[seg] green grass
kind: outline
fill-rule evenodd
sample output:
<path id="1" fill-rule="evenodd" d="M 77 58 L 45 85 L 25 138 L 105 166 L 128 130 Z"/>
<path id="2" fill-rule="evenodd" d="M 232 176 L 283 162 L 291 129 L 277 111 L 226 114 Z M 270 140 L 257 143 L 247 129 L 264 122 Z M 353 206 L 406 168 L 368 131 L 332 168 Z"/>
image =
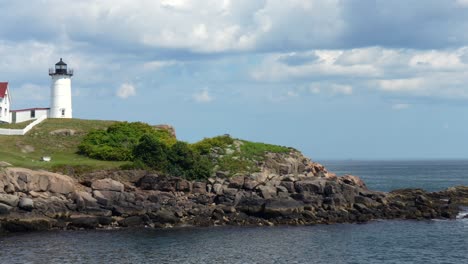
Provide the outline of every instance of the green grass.
<path id="1" fill-rule="evenodd" d="M 44 169 L 54 171 L 62 171 L 65 169 L 76 168 L 76 171 L 88 171 L 102 169 L 112 169 L 117 168 L 125 162 L 115 162 L 94 160 L 77 154 L 78 146 L 87 132 L 93 129 L 105 129 L 111 124 L 115 123 L 115 121 L 85 120 L 75 119 L 47 119 L 35 127 L 24 136 L 6 136 L 0 135 L 0 160 L 8 162 L 15 166 L 36 169 Z M 58 135 L 53 135 L 49 133 L 59 129 L 72 129 L 76 131 L 76 134 L 72 136 Z M 49 156 L 52 158 L 51 162 L 44 162 L 40 161 L 42 156 Z"/>
<path id="2" fill-rule="evenodd" d="M 266 153 L 282 153 L 286 154 L 296 150 L 287 147 L 263 143 L 262 143 L 236 139 L 241 142 L 240 149 L 235 149 L 234 145 L 224 146 L 230 148 L 235 151 L 230 154 L 222 155 L 218 158 L 216 163 L 219 170 L 229 172 L 229 175 L 232 176 L 239 172 L 245 172 L 249 173 L 258 172 L 260 169 L 259 164 L 263 162 L 266 158 Z"/>
<path id="3" fill-rule="evenodd" d="M 77 154 L 78 146 L 89 131 L 96 129 L 106 129 L 117 121 L 112 121 L 69 119 L 47 119 L 23 136 L 0 136 L 0 161 L 5 161 L 15 166 L 28 168 L 62 172 L 72 175 L 98 170 L 117 169 L 124 165 L 132 165 L 128 162 L 98 160 Z M 296 150 L 286 147 L 235 139 L 228 136 L 220 136 L 212 138 L 207 138 L 191 145 L 192 149 L 203 155 L 211 156 L 215 153 L 215 164 L 219 170 L 228 171 L 230 175 L 240 172 L 254 172 L 259 170 L 259 164 L 266 159 L 266 153 L 288 153 Z M 75 131 L 75 135 L 54 135 L 50 133 L 59 129 L 70 129 Z M 44 155 L 52 158 L 51 162 L 44 162 L 40 160 Z M 27 124 L 16 124 L 19 128 L 24 128 Z M 9 128 L 16 127 L 8 124 Z"/>
<path id="4" fill-rule="evenodd" d="M 269 152 L 272 153 L 287 153 L 291 152 L 292 148 L 290 148 L 282 146 L 263 143 L 257 142 L 253 142 L 242 140 L 241 142 L 243 143 L 240 148 L 243 157 L 249 159 L 253 159 L 257 160 L 266 158 L 265 157 L 265 153 Z"/>
<path id="5" fill-rule="evenodd" d="M 36 120 L 29 120 L 24 122 L 12 124 L 6 123 L 0 123 L 0 128 L 7 129 L 22 129 L 24 128 L 31 123 L 35 121 Z"/>

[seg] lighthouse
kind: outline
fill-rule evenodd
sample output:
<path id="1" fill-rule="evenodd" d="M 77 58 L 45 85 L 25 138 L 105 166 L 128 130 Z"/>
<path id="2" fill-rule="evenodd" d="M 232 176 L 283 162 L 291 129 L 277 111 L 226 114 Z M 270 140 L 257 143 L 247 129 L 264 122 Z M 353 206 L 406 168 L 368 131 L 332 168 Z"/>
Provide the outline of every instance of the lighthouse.
<path id="1" fill-rule="evenodd" d="M 71 85 L 71 78 L 73 75 L 73 70 L 67 68 L 67 64 L 60 57 L 60 61 L 55 64 L 55 69 L 49 69 L 49 74 L 51 77 L 51 97 L 49 117 L 52 118 L 72 118 L 72 108 Z"/>

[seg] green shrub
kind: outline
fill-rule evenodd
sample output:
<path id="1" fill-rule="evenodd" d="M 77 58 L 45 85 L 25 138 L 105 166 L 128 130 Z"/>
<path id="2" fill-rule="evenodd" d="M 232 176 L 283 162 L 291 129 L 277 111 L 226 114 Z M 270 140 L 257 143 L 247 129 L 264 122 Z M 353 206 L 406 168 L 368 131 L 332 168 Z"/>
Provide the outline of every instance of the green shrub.
<path id="1" fill-rule="evenodd" d="M 211 138 L 206 138 L 194 144 L 192 144 L 192 148 L 201 155 L 206 155 L 210 154 L 211 150 L 214 148 L 219 148 L 223 150 L 228 146 L 234 143 L 234 141 L 231 137 L 227 135 L 222 135 L 224 136 L 219 136 Z"/>
<path id="2" fill-rule="evenodd" d="M 133 155 L 135 159 L 135 162 L 140 163 L 140 162 L 153 169 L 164 172 L 168 171 L 168 159 L 169 149 L 167 145 L 158 139 L 155 135 L 150 134 L 146 134 L 141 137 L 139 143 L 135 147 L 133 151 Z"/>
<path id="3" fill-rule="evenodd" d="M 265 154 L 269 152 L 272 153 L 289 153 L 292 149 L 287 147 L 269 144 L 256 142 L 244 141 L 243 139 L 242 143 L 243 143 L 240 147 L 241 152 L 243 157 L 244 157 L 248 159 L 258 160 L 262 160 L 265 158 Z"/>
<path id="4" fill-rule="evenodd" d="M 190 145 L 184 142 L 179 141 L 171 147 L 168 157 L 169 163 L 168 173 L 176 176 L 180 176 L 191 180 L 196 179 L 208 178 L 211 174 L 212 166 L 211 162 L 205 157 L 190 148 Z"/>
<path id="5" fill-rule="evenodd" d="M 157 137 L 155 135 L 145 134 L 141 139 L 138 145 L 134 149 L 133 154 L 135 158 L 135 163 L 143 164 L 150 168 L 170 175 L 177 176 L 193 180 L 206 178 L 210 176 L 212 168 L 212 165 L 207 158 L 200 155 L 197 152 L 193 151 L 187 143 L 179 141 L 169 147 Z"/>
<path id="6" fill-rule="evenodd" d="M 227 156 L 220 157 L 216 162 L 220 171 L 230 172 L 229 173 L 229 175 L 233 175 L 239 172 L 246 172 L 250 173 L 259 171 L 259 167 L 257 165 L 256 161 L 247 159 L 239 156 L 237 155 L 225 155 Z"/>
<path id="7" fill-rule="evenodd" d="M 93 130 L 87 134 L 79 145 L 78 148 L 79 153 L 95 159 L 103 160 L 124 161 L 129 161 L 133 160 L 133 149 L 138 143 L 141 137 L 145 134 L 152 134 L 165 144 L 169 146 L 175 143 L 176 139 L 171 135 L 169 131 L 163 130 L 157 130 L 147 124 L 139 122 L 130 123 L 126 122 L 118 122 L 110 126 L 105 130 Z"/>

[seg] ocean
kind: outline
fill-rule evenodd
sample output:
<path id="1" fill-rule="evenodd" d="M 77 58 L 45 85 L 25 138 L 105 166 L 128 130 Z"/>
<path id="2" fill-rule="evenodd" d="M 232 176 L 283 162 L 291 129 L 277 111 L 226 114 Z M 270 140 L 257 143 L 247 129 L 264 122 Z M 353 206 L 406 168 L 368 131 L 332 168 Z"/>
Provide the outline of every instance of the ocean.
<path id="1" fill-rule="evenodd" d="M 468 219 L 462 219 L 464 212 L 457 220 L 398 221 L 375 221 L 364 224 L 341 224 L 308 226 L 181 228 L 161 230 L 149 229 L 98 230 L 90 231 L 55 231 L 4 235 L 0 237 L 0 263 L 198 263 L 373 263 L 468 263 Z M 440 190 L 457 185 L 468 185 L 468 161 L 438 160 L 440 161 L 321 161 L 332 173 L 357 175 L 364 179 L 370 189 L 385 191 L 402 188 L 421 188 L 432 191 Z"/>

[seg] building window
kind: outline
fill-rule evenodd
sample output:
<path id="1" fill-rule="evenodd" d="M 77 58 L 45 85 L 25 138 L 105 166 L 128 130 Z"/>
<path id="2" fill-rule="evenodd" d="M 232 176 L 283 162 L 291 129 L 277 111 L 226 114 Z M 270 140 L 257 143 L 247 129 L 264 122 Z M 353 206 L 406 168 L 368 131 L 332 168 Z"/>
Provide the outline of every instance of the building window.
<path id="1" fill-rule="evenodd" d="M 65 109 L 61 109 L 61 115 L 64 116 L 65 116 Z"/>
<path id="2" fill-rule="evenodd" d="M 3 110 L 1 106 L 0 109 L 0 118 L 2 116 Z"/>
<path id="3" fill-rule="evenodd" d="M 35 110 L 31 110 L 30 113 L 30 118 L 35 118 Z"/>

